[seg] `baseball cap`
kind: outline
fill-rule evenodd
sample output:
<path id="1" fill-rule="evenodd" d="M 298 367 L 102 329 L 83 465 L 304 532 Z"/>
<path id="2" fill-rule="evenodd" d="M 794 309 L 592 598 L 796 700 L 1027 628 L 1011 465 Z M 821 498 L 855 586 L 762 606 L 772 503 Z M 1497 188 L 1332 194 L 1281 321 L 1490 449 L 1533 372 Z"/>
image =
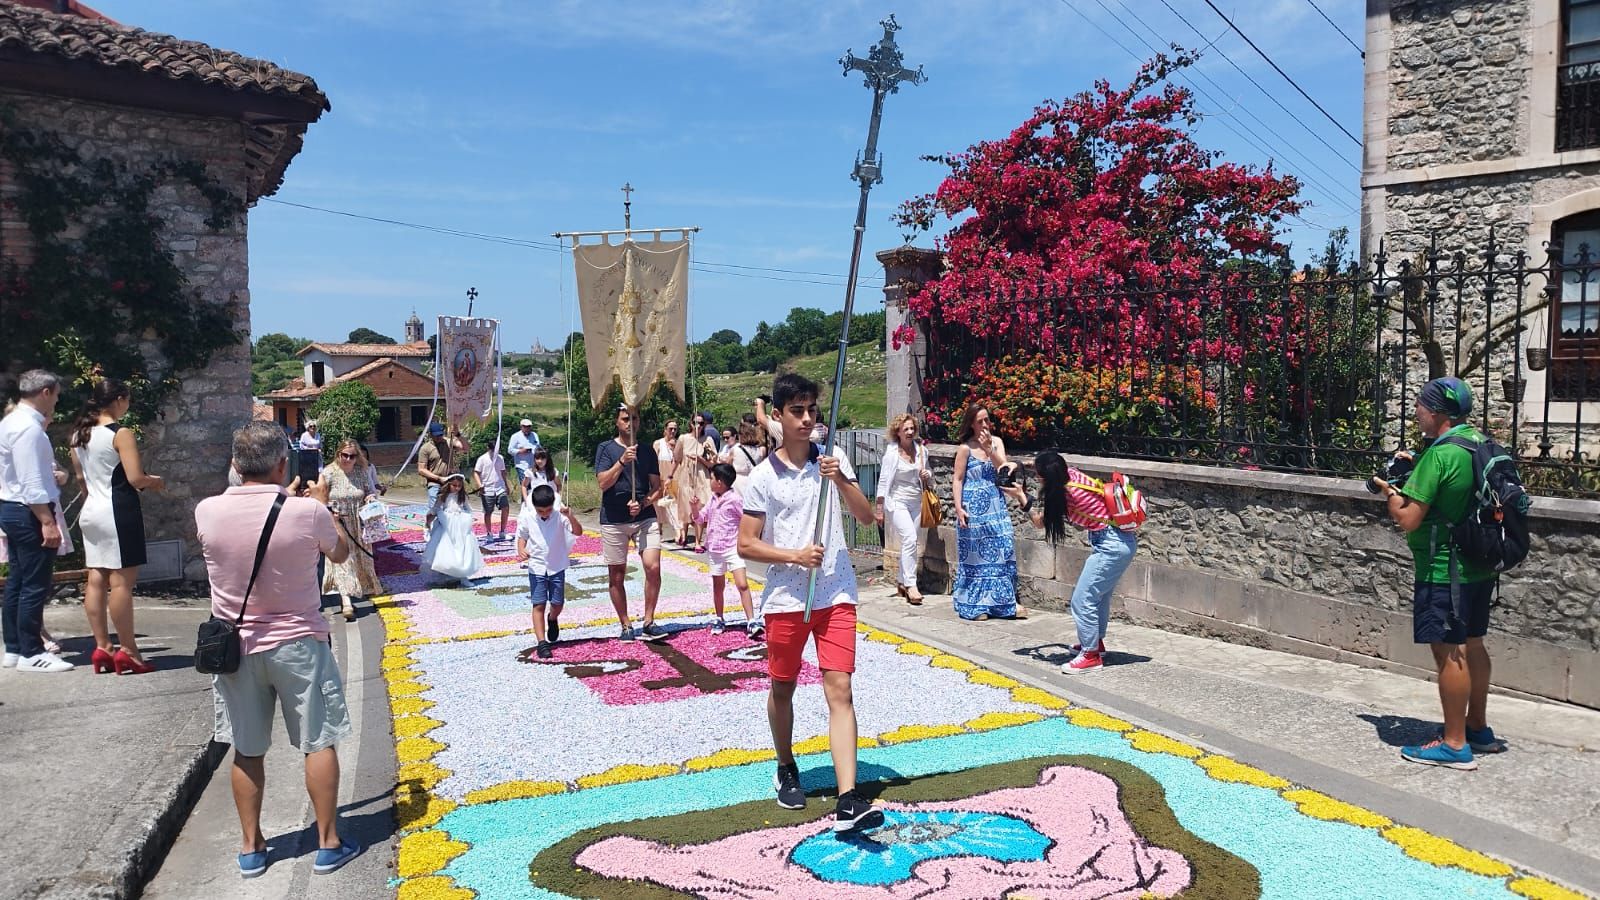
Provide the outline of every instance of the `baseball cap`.
<path id="1" fill-rule="evenodd" d="M 428 429 L 429 434 L 436 437 L 444 434 L 444 427 L 436 422 L 431 424 Z"/>
<path id="2" fill-rule="evenodd" d="M 530 427 L 534 424 L 530 419 L 524 418 L 519 422 L 520 426 Z"/>

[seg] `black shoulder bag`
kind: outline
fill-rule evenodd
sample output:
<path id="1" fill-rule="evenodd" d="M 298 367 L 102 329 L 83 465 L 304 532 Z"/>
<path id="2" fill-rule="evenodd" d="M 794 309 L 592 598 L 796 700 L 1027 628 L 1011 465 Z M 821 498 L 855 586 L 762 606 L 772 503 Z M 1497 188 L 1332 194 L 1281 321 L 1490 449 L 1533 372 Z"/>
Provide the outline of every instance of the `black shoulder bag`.
<path id="1" fill-rule="evenodd" d="M 194 657 L 195 669 L 202 674 L 226 674 L 238 671 L 242 655 L 242 646 L 239 629 L 243 622 L 248 598 L 260 571 L 271 536 L 287 495 L 279 494 L 269 512 L 256 551 L 253 567 L 237 619 L 233 622 L 213 616 L 199 626 Z"/>

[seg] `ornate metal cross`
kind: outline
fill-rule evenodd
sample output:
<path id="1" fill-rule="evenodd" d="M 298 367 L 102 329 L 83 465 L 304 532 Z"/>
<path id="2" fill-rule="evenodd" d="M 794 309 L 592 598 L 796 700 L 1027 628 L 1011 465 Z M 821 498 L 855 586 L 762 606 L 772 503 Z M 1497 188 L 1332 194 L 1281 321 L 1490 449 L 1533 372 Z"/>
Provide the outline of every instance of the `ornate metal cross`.
<path id="1" fill-rule="evenodd" d="M 474 301 L 479 294 L 475 287 L 469 287 L 469 288 L 466 294 L 468 301 L 468 317 L 470 318 L 472 315 Z"/>
<path id="2" fill-rule="evenodd" d="M 625 231 L 631 230 L 631 194 L 635 189 L 632 188 L 630 182 L 626 182 L 621 189 L 625 196 L 624 206 L 625 210 Z"/>
<path id="3" fill-rule="evenodd" d="M 881 22 L 884 32 L 882 40 L 872 47 L 866 59 L 855 56 L 849 49 L 840 60 L 847 78 L 852 71 L 863 72 L 866 87 L 873 91 L 873 103 L 865 149 L 858 157 L 852 176 L 860 184 L 860 192 L 833 385 L 825 453 L 832 454 L 835 443 L 838 410 L 841 400 L 850 325 L 867 215 L 870 188 L 882 180 L 882 163 L 877 144 L 885 95 L 898 92 L 900 83 L 921 84 L 927 79 L 920 66 L 915 71 L 906 67 L 894 37 L 899 27 L 892 14 Z M 825 482 L 819 492 L 818 507 L 813 544 L 825 545 L 825 527 L 830 498 L 831 483 Z M 812 568 L 809 572 L 804 617 L 808 623 L 814 601 L 818 570 Z"/>

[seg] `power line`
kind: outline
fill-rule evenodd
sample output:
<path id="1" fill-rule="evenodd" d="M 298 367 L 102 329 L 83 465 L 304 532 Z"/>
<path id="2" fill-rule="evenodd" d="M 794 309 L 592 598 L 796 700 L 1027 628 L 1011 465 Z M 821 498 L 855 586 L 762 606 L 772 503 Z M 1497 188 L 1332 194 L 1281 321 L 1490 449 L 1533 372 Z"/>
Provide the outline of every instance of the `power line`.
<path id="1" fill-rule="evenodd" d="M 1263 136 L 1260 141 L 1273 149 L 1266 151 L 1269 156 L 1278 155 L 1287 157 L 1298 156 L 1304 164 L 1327 178 L 1335 187 L 1330 191 L 1327 182 L 1320 181 L 1307 174 L 1302 176 L 1304 181 L 1319 188 L 1323 195 L 1348 211 L 1355 212 L 1357 208 L 1345 199 L 1345 190 L 1351 196 L 1355 196 L 1356 192 L 1340 182 L 1339 178 L 1319 165 L 1308 155 L 1300 152 L 1294 148 L 1292 143 L 1287 145 L 1285 149 L 1280 150 Z M 1267 133 L 1272 133 L 1273 129 L 1250 109 L 1241 98 L 1234 96 L 1222 85 L 1196 65 L 1193 69 L 1193 74 L 1204 80 L 1231 101 Z M 1114 0 L 1136 21 L 1140 21 L 1143 26 L 1158 42 L 1171 44 L 1151 25 L 1135 15 L 1124 0 Z M 1210 97 L 1205 91 L 1187 77 L 1187 72 L 1180 70 L 1177 75 L 1203 96 Z M 1338 151 L 1328 145 L 1331 151 L 1354 172 L 1359 173 L 1359 169 L 1338 155 Z M 1138 38 L 1137 33 L 1122 19 L 1118 18 L 1119 24 Z M 1222 114 L 1238 120 L 1238 117 L 1225 107 Z M 1161 52 L 1149 42 L 1139 38 L 1153 52 Z M 1113 18 L 1117 17 L 1100 0 L 1096 0 Z M 1261 145 L 1247 137 L 1239 135 L 1260 150 Z M 1208 41 L 1206 48 L 1213 46 L 1215 41 Z M 1200 39 L 1205 40 L 1205 35 L 1201 34 Z M 1240 134 L 1237 130 L 1230 128 L 1236 134 Z M 1216 48 L 1218 52 L 1222 54 L 1221 48 Z M 1307 131 L 1316 136 L 1308 127 Z M 1241 126 L 1248 128 L 1242 121 Z M 1292 118 L 1294 113 L 1288 113 Z M 1302 121 L 1302 127 L 1306 127 Z"/>
<path id="2" fill-rule="evenodd" d="M 1203 1 L 1220 17 L 1259 55 L 1325 117 L 1358 146 L 1361 146 L 1361 141 L 1340 123 L 1259 47 L 1211 0 Z"/>
<path id="3" fill-rule="evenodd" d="M 1307 3 L 1348 43 L 1356 50 L 1363 60 L 1365 56 L 1364 50 L 1351 39 L 1342 28 L 1335 23 L 1317 4 L 1314 0 L 1306 0 Z"/>
<path id="4" fill-rule="evenodd" d="M 1221 48 L 1217 47 L 1219 55 L 1262 94 L 1311 136 L 1331 152 L 1350 169 L 1359 174 L 1360 169 L 1346 158 L 1322 136 L 1282 103 L 1275 94 L 1269 91 L 1256 79 Z M 1205 34 L 1167 0 L 1161 0 L 1162 4 L 1198 36 L 1205 40 Z"/>
<path id="5" fill-rule="evenodd" d="M 1104 28 L 1100 23 L 1067 0 L 1059 0 L 1136 61 L 1143 61 L 1143 57 Z M 1303 182 L 1308 186 L 1314 187 L 1335 204 L 1351 212 L 1357 211 L 1354 206 L 1341 198 L 1337 190 L 1331 190 L 1323 183 L 1310 175 L 1302 175 Z M 1217 118 L 1217 123 L 1269 158 L 1279 154 L 1233 126 L 1223 118 Z M 1122 25 L 1132 36 L 1153 52 L 1159 52 L 1128 26 L 1100 0 L 1096 0 L 1103 10 Z M 1216 102 L 1214 98 L 1187 77 L 1182 71 L 1175 73 L 1198 94 Z M 1232 117 L 1225 105 L 1218 102 L 1220 116 Z M 1314 168 L 1333 179 L 1332 175 L 1313 164 Z M 1209 83 L 1217 84 L 1207 77 Z"/>
<path id="6" fill-rule="evenodd" d="M 310 211 L 475 240 L 556 253 L 565 253 L 564 246 L 546 241 L 477 232 L 387 218 L 278 199 L 263 198 L 272 203 Z M 841 286 L 846 276 L 834 273 L 732 264 L 701 260 L 691 262 L 691 269 L 705 273 L 795 283 L 806 283 L 837 287 Z M 755 274 L 760 272 L 772 272 L 784 275 L 807 275 L 840 280 L 838 282 Z M 860 276 L 859 281 L 881 283 L 881 277 Z M 745 270 L 724 272 L 723 268 Z M 711 265 L 718 268 L 704 268 Z"/>

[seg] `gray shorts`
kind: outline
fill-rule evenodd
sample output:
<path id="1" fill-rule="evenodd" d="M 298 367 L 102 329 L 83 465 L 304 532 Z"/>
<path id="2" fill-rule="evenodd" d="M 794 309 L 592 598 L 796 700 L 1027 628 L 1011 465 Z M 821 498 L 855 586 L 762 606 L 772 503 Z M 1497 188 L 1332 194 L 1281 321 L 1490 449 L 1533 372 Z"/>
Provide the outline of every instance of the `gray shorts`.
<path id="1" fill-rule="evenodd" d="M 215 716 L 214 740 L 232 744 L 239 755 L 251 757 L 264 755 L 271 743 L 275 702 L 281 706 L 290 743 L 306 755 L 334 745 L 351 730 L 341 676 L 327 641 L 309 636 L 267 650 L 243 656 L 237 672 L 213 676 Z"/>

